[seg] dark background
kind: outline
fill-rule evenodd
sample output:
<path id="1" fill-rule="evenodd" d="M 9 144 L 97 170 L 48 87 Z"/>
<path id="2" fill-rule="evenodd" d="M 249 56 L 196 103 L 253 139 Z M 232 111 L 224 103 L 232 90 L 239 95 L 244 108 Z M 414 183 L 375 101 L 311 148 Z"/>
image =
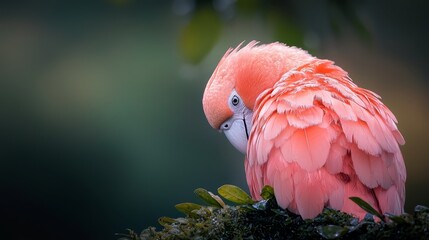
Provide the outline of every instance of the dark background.
<path id="1" fill-rule="evenodd" d="M 1 1 L 0 7 L 0 216 L 4 219 L 0 233 L 1 239 L 116 239 L 115 233 L 124 233 L 128 227 L 138 231 L 151 225 L 157 226 L 157 217 L 181 215 L 174 210 L 174 204 L 187 201 L 198 202 L 192 191 L 200 186 L 212 191 L 227 182 L 247 189 L 244 173 L 243 156 L 234 149 L 223 136 L 209 126 L 202 111 L 201 100 L 205 85 L 223 52 L 243 41 L 259 40 L 264 43 L 279 41 L 305 48 L 318 57 L 331 59 L 348 71 L 357 84 L 380 94 L 399 120 L 399 127 L 408 143 L 402 147 L 408 172 L 406 212 L 418 204 L 429 205 L 429 132 L 428 35 L 427 1 L 291 1 L 225 0 L 203 1 L 180 0 L 170 1 L 100 0 L 91 1 Z"/>

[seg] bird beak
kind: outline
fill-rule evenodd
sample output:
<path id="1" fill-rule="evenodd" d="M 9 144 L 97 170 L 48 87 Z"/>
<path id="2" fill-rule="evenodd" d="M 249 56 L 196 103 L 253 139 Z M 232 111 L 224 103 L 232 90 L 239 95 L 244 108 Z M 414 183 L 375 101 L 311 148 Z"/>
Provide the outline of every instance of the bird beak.
<path id="1" fill-rule="evenodd" d="M 221 125 L 221 131 L 223 131 L 228 139 L 235 148 L 244 154 L 246 153 L 247 149 L 247 144 L 249 137 L 251 129 L 252 123 L 252 118 L 253 112 L 247 109 L 241 114 L 235 114 Z"/>

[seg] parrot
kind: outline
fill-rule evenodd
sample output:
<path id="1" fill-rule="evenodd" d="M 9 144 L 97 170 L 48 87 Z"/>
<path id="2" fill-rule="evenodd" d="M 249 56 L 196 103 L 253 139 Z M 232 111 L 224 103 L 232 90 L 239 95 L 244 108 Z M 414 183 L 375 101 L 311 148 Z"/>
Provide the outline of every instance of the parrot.
<path id="1" fill-rule="evenodd" d="M 202 103 L 205 116 L 210 125 L 224 134 L 233 146 L 245 155 L 244 164 L 246 179 L 253 200 L 261 200 L 261 191 L 266 184 L 272 187 L 278 206 L 307 219 L 315 218 L 327 207 L 350 214 L 363 220 L 367 212 L 352 201 L 349 197 L 359 197 L 380 212 L 398 215 L 404 212 L 406 169 L 400 146 L 406 142 L 397 127 L 398 122 L 395 116 L 381 101 L 381 97 L 372 91 L 358 87 L 345 71 L 332 61 L 315 57 L 303 49 L 278 42 L 264 44 L 252 40 L 246 46 L 242 43 L 234 48 L 229 48 L 220 60 L 207 83 L 203 95 Z"/>

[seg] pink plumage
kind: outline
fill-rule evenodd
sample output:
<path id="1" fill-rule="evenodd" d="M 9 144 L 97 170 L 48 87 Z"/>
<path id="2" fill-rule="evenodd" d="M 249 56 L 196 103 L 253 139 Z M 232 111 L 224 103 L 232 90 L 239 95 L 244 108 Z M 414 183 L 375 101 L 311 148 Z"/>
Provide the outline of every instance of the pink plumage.
<path id="1" fill-rule="evenodd" d="M 211 87 L 206 88 L 203 99 L 204 110 L 209 121 L 214 127 L 228 132 L 229 128 L 222 128 L 224 122 L 234 124 L 241 115 L 243 122 L 251 127 L 247 142 L 245 166 L 247 180 L 251 194 L 256 199 L 261 199 L 260 194 L 263 185 L 273 186 L 278 203 L 281 207 L 301 215 L 304 219 L 316 217 L 325 207 L 331 207 L 363 218 L 365 212 L 348 199 L 355 196 L 361 198 L 383 213 L 399 214 L 403 212 L 405 197 L 405 187 L 406 171 L 399 145 L 405 142 L 396 125 L 397 119 L 372 91 L 360 88 L 353 83 L 346 72 L 332 62 L 315 58 L 300 49 L 288 47 L 278 43 L 258 46 L 253 42 L 240 50 L 229 51 L 224 57 L 211 78 L 209 84 L 216 87 L 216 91 L 227 91 L 227 96 L 239 96 L 243 103 L 242 109 L 228 102 L 232 98 L 224 99 L 212 96 Z M 252 116 L 251 124 L 246 122 L 246 115 L 249 111 Z M 222 113 L 222 108 L 230 108 L 229 112 Z M 216 75 L 218 71 L 222 71 L 223 78 Z"/>

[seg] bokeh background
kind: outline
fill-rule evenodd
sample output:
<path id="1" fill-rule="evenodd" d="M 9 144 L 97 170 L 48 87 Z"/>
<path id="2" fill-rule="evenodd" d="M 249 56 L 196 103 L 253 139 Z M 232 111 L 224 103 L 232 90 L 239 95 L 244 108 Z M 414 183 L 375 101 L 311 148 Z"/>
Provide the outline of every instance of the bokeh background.
<path id="1" fill-rule="evenodd" d="M 201 100 L 205 85 L 223 52 L 243 41 L 258 40 L 264 43 L 279 41 L 305 48 L 318 57 L 331 59 L 348 71 L 357 84 L 380 94 L 399 120 L 399 127 L 407 142 L 403 149 L 408 173 L 406 210 L 411 211 L 416 204 L 429 205 L 429 107 L 429 65 L 429 24 L 427 16 L 428 1 L 382 1 L 315 0 L 311 1 L 207 0 L 144 1 L 140 0 L 101 0 L 95 1 L 3 1 L 0 5 L 0 216 L 4 219 L 0 233 L 1 239 L 116 239 L 115 233 L 124 233 L 127 227 L 138 231 L 151 225 L 157 226 L 157 218 L 163 216 L 178 217 L 174 204 L 187 201 L 198 202 L 192 191 L 200 186 L 215 192 L 221 184 L 230 183 L 246 188 L 242 155 L 235 150 L 221 134 L 210 128 L 202 111 Z"/>

